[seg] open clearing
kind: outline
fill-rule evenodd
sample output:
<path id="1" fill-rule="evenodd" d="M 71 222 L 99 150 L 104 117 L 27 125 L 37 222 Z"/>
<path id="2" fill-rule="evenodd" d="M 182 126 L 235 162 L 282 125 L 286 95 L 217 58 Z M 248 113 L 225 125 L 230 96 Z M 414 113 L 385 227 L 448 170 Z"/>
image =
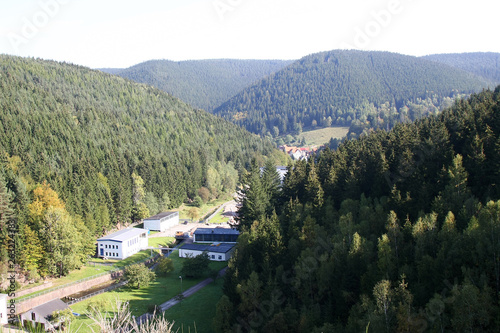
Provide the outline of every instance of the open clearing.
<path id="1" fill-rule="evenodd" d="M 307 147 L 308 146 L 317 145 L 323 145 L 328 143 L 331 138 L 341 139 L 345 137 L 349 131 L 349 127 L 327 127 L 329 128 L 324 128 L 316 130 L 304 132 L 299 136 L 300 140 L 305 137 Z"/>

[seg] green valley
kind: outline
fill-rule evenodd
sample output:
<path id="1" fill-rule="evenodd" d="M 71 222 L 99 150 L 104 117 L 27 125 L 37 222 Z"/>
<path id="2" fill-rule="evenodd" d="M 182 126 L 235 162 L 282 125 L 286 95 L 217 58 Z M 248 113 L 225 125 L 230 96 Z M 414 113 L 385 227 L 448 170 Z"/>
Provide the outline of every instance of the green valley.
<path id="1" fill-rule="evenodd" d="M 225 193 L 233 193 L 239 181 L 239 174 L 248 168 L 252 159 L 286 160 L 271 144 L 226 121 L 201 110 L 194 110 L 183 102 L 155 88 L 83 67 L 48 61 L 0 55 L 0 177 L 2 264 L 7 262 L 9 242 L 13 242 L 18 250 L 14 258 L 29 279 L 64 274 L 81 266 L 88 256 L 95 254 L 95 239 L 112 229 L 192 201 L 197 195 L 199 189 L 205 188 L 213 199 Z M 16 235 L 9 237 L 7 226 L 11 218 L 15 218 Z"/>

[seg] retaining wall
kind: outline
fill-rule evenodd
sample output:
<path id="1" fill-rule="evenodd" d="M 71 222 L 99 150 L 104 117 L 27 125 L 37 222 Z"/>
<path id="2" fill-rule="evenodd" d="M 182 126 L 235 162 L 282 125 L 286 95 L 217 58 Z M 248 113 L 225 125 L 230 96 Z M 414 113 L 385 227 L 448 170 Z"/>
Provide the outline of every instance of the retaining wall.
<path id="1" fill-rule="evenodd" d="M 63 298 L 70 295 L 86 290 L 98 285 L 120 277 L 123 275 L 123 270 L 117 271 L 104 275 L 91 280 L 84 281 L 76 284 L 61 288 L 53 291 L 21 302 L 16 304 L 16 313 L 20 314 L 29 310 L 35 307 L 45 303 L 57 298 Z"/>

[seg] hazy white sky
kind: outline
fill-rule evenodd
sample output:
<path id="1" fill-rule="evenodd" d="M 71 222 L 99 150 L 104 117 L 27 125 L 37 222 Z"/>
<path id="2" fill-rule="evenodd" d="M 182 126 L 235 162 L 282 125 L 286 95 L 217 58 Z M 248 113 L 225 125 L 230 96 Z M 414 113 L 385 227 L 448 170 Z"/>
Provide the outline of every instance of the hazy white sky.
<path id="1" fill-rule="evenodd" d="M 236 0 L 0 0 L 0 53 L 64 61 L 91 67 L 126 67 L 151 59 L 166 59 L 175 60 L 229 58 L 252 59 L 297 59 L 312 53 L 336 49 L 383 50 L 416 56 L 437 53 L 488 51 L 500 52 L 500 44 L 497 37 L 500 3 L 492 0 L 459 1 L 453 0 Z"/>

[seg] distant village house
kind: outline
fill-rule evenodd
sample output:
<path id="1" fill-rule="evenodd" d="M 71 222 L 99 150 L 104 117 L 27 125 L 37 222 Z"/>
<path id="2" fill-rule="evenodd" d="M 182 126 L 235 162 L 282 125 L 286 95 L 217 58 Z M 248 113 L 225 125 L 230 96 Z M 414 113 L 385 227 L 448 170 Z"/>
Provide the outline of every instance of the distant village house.
<path id="1" fill-rule="evenodd" d="M 315 154 L 318 150 L 319 149 L 315 147 L 309 148 L 311 147 L 303 147 L 301 148 L 293 146 L 281 145 L 283 146 L 279 146 L 279 149 L 290 156 L 293 160 L 308 160 L 309 157 Z"/>

